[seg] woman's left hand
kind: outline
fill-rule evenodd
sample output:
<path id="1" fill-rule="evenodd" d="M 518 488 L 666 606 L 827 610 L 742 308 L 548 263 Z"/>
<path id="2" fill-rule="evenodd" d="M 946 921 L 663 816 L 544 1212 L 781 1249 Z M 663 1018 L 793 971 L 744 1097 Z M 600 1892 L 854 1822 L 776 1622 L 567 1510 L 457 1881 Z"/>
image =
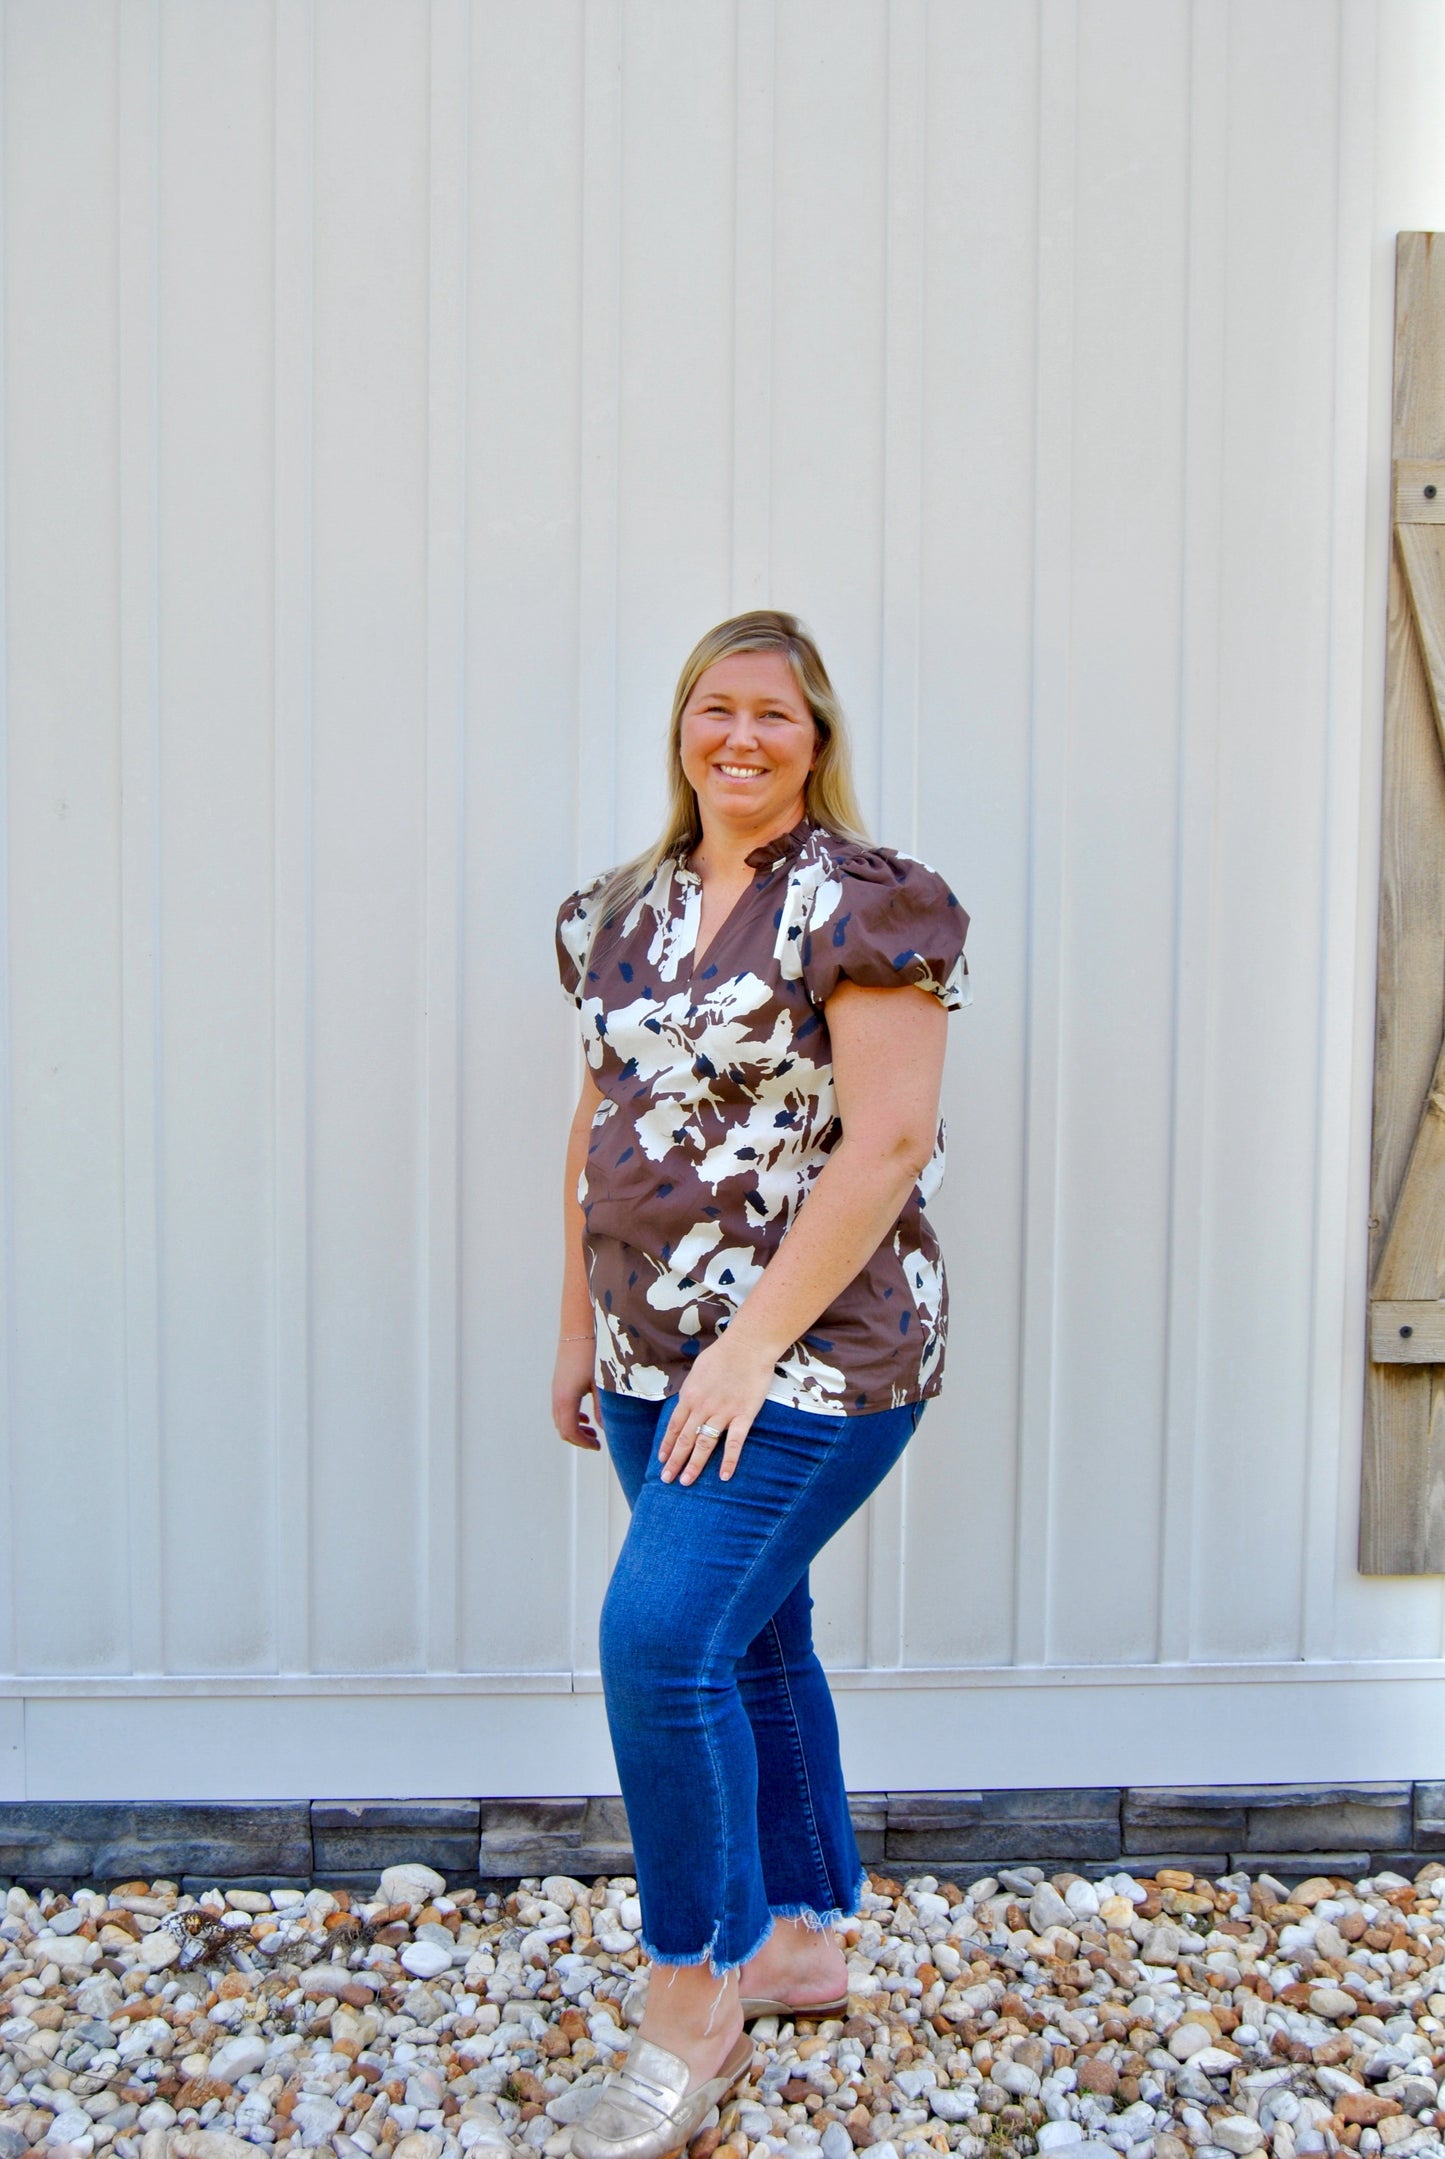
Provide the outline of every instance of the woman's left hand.
<path id="1" fill-rule="evenodd" d="M 744 1443 L 774 1375 L 775 1361 L 769 1353 L 752 1350 L 729 1329 L 696 1356 L 659 1447 L 663 1481 L 695 1482 L 719 1442 L 724 1442 L 719 1474 L 724 1481 L 731 1478 Z"/>

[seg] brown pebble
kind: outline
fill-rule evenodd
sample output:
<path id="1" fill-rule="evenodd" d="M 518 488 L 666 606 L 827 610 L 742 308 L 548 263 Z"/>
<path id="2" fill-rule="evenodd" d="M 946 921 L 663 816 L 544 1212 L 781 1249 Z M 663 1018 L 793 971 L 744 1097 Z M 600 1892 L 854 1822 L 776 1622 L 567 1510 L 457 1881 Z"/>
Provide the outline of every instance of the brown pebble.
<path id="1" fill-rule="evenodd" d="M 1381 2121 L 1402 2112 L 1398 2102 L 1376 2092 L 1346 2093 L 1335 2101 L 1334 2110 L 1341 2123 L 1374 2126 Z"/>
<path id="2" fill-rule="evenodd" d="M 1324 2042 L 1312 2050 L 1312 2060 L 1316 2066 L 1338 2066 L 1349 2059 L 1354 2050 L 1352 2041 L 1346 2035 L 1339 2035 L 1332 2039 Z"/>
<path id="3" fill-rule="evenodd" d="M 539 2050 L 546 2058 L 555 2059 L 571 2054 L 571 2042 L 565 2033 L 554 2024 L 548 2028 L 538 2043 Z"/>
<path id="4" fill-rule="evenodd" d="M 1137 2076 L 1131 2074 L 1119 2076 L 1115 2097 L 1125 2105 L 1133 2105 L 1141 2098 L 1141 2088 Z"/>
<path id="5" fill-rule="evenodd" d="M 225 2102 L 233 2098 L 232 2087 L 229 2082 L 206 2075 L 200 2075 L 189 2079 L 181 2085 L 173 2103 L 178 2110 L 189 2107 L 199 2111 L 212 2097 Z"/>
<path id="6" fill-rule="evenodd" d="M 1115 2094 L 1119 2081 L 1117 2072 L 1112 2064 L 1097 2056 L 1090 2056 L 1080 2062 L 1077 2069 L 1077 2080 L 1080 2088 L 1098 2094 L 1111 2097 Z"/>

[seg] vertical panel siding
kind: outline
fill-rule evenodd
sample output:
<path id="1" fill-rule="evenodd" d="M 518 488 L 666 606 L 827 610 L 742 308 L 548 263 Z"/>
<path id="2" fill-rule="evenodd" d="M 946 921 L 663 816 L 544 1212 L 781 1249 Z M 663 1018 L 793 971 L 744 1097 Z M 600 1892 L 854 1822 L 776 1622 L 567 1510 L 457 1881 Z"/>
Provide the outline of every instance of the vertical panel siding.
<path id="1" fill-rule="evenodd" d="M 276 1657 L 281 1670 L 307 1670 L 311 1656 L 310 1558 L 313 1476 L 310 1445 L 312 1314 L 312 860 L 310 802 L 312 764 L 314 244 L 315 24 L 312 0 L 275 16 L 273 345 L 270 370 L 274 413 L 271 757 L 273 776 L 273 1130 L 275 1242 L 271 1278 L 275 1356 L 272 1471 Z"/>
<path id="2" fill-rule="evenodd" d="M 62 37 L 41 13 L 7 11 L 4 28 L 6 669 L 9 1069 L 5 1075 L 11 1139 L 10 1447 L 15 1653 L 20 1669 L 114 1671 L 128 1666 L 127 1413 L 121 981 L 117 910 L 121 881 L 117 683 L 117 53 L 114 11 L 99 4 L 68 12 Z M 62 1520 L 77 1489 L 109 1526 L 73 1599 L 49 1599 L 40 1524 Z"/>
<path id="3" fill-rule="evenodd" d="M 924 310 L 918 852 L 953 876 L 972 917 L 969 946 L 976 1001 L 952 1028 L 945 1082 L 950 1161 L 934 1210 L 950 1278 L 949 1384 L 910 1446 L 905 1663 L 1006 1663 L 1011 1658 L 1017 1451 L 998 1437 L 1017 1430 L 1026 991 L 1030 684 L 1034 372 L 1036 301 L 1039 37 L 1034 11 L 971 4 L 927 13 Z"/>
<path id="4" fill-rule="evenodd" d="M 274 1661 L 271 1430 L 273 1348 L 269 1289 L 273 1194 L 271 595 L 273 433 L 270 378 L 274 55 L 268 16 L 242 17 L 224 71 L 213 64 L 224 4 L 164 6 L 159 39 L 157 406 L 164 416 L 157 451 L 159 798 L 159 1260 L 165 1665 L 178 1670 L 259 1669 Z M 255 1555 L 247 1597 L 216 1597 L 214 1536 L 220 1524 Z M 217 252 L 229 263 L 223 281 L 207 274 Z"/>
<path id="5" fill-rule="evenodd" d="M 1327 709 L 1336 202 L 1337 28 L 1303 5 L 1231 13 L 1229 65 L 1229 256 L 1224 300 L 1226 328 L 1214 944 L 1203 1294 L 1208 1342 L 1204 1372 L 1203 1469 L 1193 1527 L 1197 1550 L 1232 1546 L 1232 1567 L 1199 1566 L 1192 1651 L 1210 1657 L 1299 1654 L 1302 1513 L 1318 1036 L 1323 760 Z M 1290 234 L 1290 277 L 1280 279 L 1280 234 Z"/>
<path id="6" fill-rule="evenodd" d="M 1153 1570 L 1132 1560 L 1152 1549 L 1159 1517 L 1168 1210 L 1171 1010 L 1178 724 L 1185 254 L 1179 239 L 1187 218 L 1189 9 L 1160 5 L 1141 20 L 1127 1 L 1091 0 L 1079 17 L 1074 263 L 1071 680 L 1060 942 L 1062 1058 L 1057 1272 L 1070 1289 L 1059 1305 L 1050 1504 L 1053 1558 L 1047 1654 L 1062 1661 L 1147 1661 L 1157 1636 Z M 1117 1551 L 1122 1564 L 1101 1568 L 1101 1551 Z"/>
<path id="7" fill-rule="evenodd" d="M 1183 1662 L 1190 1656 L 1196 1549 L 1194 1522 L 1204 1456 L 1200 1376 L 1204 1347 L 1200 1294 L 1203 1204 L 1208 1182 L 1205 1111 L 1211 1041 L 1210 959 L 1214 942 L 1216 771 L 1226 324 L 1223 302 L 1228 233 L 1229 17 L 1226 9 L 1193 8 L 1190 22 L 1188 223 L 1182 242 L 1186 268 L 1185 401 L 1180 458 L 1182 495 L 1178 784 L 1174 812 L 1171 1128 L 1164 1398 L 1160 1454 L 1160 1515 L 1154 1563 L 1158 1617 L 1156 1652 L 1162 1662 Z"/>
<path id="8" fill-rule="evenodd" d="M 559 1255 L 558 1160 L 580 1068 L 551 956 L 552 912 L 577 879 L 647 839 L 662 803 L 659 750 L 674 673 L 692 637 L 735 606 L 793 606 L 815 626 L 855 727 L 864 807 L 884 838 L 944 867 L 971 912 L 975 1005 L 951 1027 L 949 1177 L 936 1209 L 953 1283 L 949 1382 L 905 1464 L 815 1569 L 820 1641 L 834 1664 L 870 1669 L 1439 1656 L 1441 1585 L 1362 1583 L 1353 1575 L 1392 225 L 1445 225 L 1431 112 L 1408 101 L 1440 29 L 1429 7 L 1362 0 L 1041 0 L 1038 9 L 922 0 L 304 0 L 278 5 L 4 8 L 5 1176 L 15 1668 L 24 1673 L 328 1673 L 545 1675 L 530 1715 L 566 1788 L 560 1690 L 596 1663 L 596 1613 L 625 1512 L 604 1460 L 558 1449 L 545 1401 Z M 48 1536 L 80 1487 L 108 1530 L 73 1598 L 43 1596 Z M 922 1726 L 863 1765 L 863 1781 L 950 1781 Z M 248 1553 L 247 1595 L 216 1596 L 216 1543 Z M 338 1738 L 336 1788 L 376 1779 Z M 78 1758 L 57 1707 L 46 1759 Z"/>
<path id="9" fill-rule="evenodd" d="M 424 1661 L 422 1585 L 427 1564 L 419 1260 L 424 1221 L 424 1031 L 428 184 L 428 11 L 424 5 L 321 3 L 316 10 L 315 630 L 312 792 L 314 966 L 312 1519 L 310 1559 L 315 1660 L 322 1669 L 409 1668 Z"/>
<path id="10" fill-rule="evenodd" d="M 539 1325 L 552 1326 L 560 1255 L 559 1157 L 522 1136 L 545 1128 L 560 1144 L 580 1080 L 574 1030 L 557 982 L 551 947 L 552 910 L 579 879 L 578 703 L 598 725 L 611 713 L 610 657 L 579 640 L 579 598 L 588 579 L 588 631 L 612 617 L 594 582 L 610 572 L 610 540 L 591 540 L 594 498 L 586 498 L 587 545 L 578 494 L 595 479 L 586 466 L 579 344 L 583 330 L 583 221 L 588 212 L 584 144 L 584 19 L 575 0 L 519 10 L 503 1 L 472 11 L 468 147 L 467 540 L 461 1082 L 461 1667 L 564 1670 L 573 1660 L 573 1606 L 593 1626 L 606 1572 L 607 1477 L 600 1463 L 561 1449 L 550 1429 Z M 612 841 L 587 833 L 595 863 Z M 584 1635 L 577 1659 L 595 1665 Z"/>

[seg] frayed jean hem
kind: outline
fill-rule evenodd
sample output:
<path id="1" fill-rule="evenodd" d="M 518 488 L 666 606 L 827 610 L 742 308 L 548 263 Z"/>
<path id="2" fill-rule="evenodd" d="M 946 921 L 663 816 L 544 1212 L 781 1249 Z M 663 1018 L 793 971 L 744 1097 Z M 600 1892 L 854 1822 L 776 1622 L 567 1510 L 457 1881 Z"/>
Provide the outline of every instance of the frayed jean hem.
<path id="1" fill-rule="evenodd" d="M 796 1903 L 770 1906 L 768 1924 L 753 1944 L 737 1960 L 717 1963 L 714 1953 L 721 1922 L 715 1926 L 709 1940 L 699 1951 L 680 1953 L 662 1952 L 643 1936 L 639 1936 L 639 1946 L 652 1964 L 692 1969 L 708 1961 L 715 1975 L 721 1978 L 744 1965 L 760 1951 L 772 1934 L 776 1920 L 783 1919 L 800 1921 L 811 1931 L 823 1932 L 841 1926 L 854 1917 L 868 1884 L 867 1869 L 861 1869 L 848 1902 L 848 1909 L 836 1906 L 824 1911 L 810 1904 Z"/>
<path id="2" fill-rule="evenodd" d="M 709 1941 L 697 1952 L 663 1952 L 640 1934 L 639 1946 L 652 1964 L 693 1969 L 708 1961 L 715 1976 L 721 1979 L 739 1969 L 758 1953 L 772 1933 L 776 1914 L 770 1913 L 767 1925 L 753 1944 L 737 1959 L 718 1963 L 714 1953 L 721 1922 L 714 1929 Z"/>
<path id="3" fill-rule="evenodd" d="M 806 1904 L 775 1905 L 770 1908 L 773 1919 L 787 1919 L 801 1921 L 812 1931 L 822 1932 L 845 1924 L 847 1920 L 855 1916 L 863 1894 L 868 1885 L 868 1876 L 865 1868 L 860 1874 L 849 1899 L 847 1911 L 838 1906 L 825 1911 Z"/>

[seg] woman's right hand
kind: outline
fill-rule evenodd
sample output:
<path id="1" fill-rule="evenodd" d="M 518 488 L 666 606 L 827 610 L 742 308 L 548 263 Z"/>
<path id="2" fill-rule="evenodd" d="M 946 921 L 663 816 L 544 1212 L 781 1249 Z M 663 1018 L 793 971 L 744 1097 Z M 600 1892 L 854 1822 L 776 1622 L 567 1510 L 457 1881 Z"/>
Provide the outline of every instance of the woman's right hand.
<path id="1" fill-rule="evenodd" d="M 598 1451 L 602 1443 L 595 1424 L 595 1398 L 591 1415 L 582 1405 L 593 1396 L 594 1381 L 595 1342 L 589 1338 L 559 1341 L 552 1382 L 552 1414 L 555 1427 L 562 1438 L 572 1444 L 590 1451 Z"/>

